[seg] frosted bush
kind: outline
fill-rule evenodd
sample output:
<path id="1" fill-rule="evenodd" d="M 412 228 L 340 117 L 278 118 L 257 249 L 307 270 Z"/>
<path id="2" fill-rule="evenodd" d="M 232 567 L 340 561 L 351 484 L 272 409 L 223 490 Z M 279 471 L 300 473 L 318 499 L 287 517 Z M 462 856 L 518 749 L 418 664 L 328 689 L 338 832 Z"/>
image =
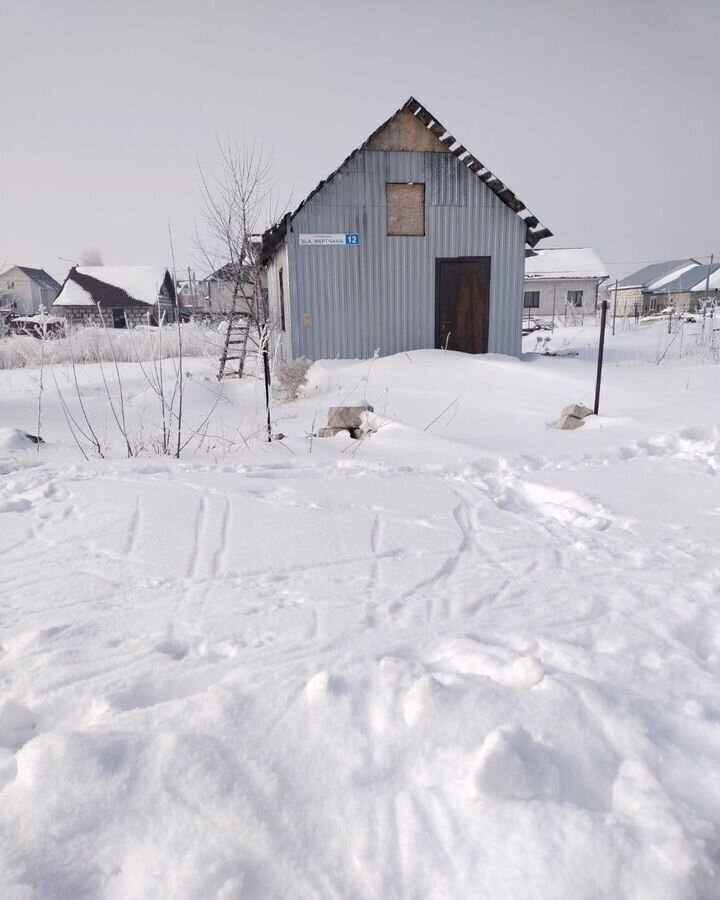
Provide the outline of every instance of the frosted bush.
<path id="1" fill-rule="evenodd" d="M 153 359 L 179 357 L 179 339 L 178 328 L 172 324 L 161 327 L 140 326 L 130 329 L 107 329 L 97 326 L 69 328 L 67 337 L 53 337 L 44 341 L 30 336 L 16 335 L 0 339 L 0 369 L 40 367 L 44 342 L 44 364 L 69 363 L 74 359 L 75 363 L 110 362 L 114 358 L 119 362 L 149 361 Z M 222 335 L 212 329 L 197 323 L 186 323 L 181 326 L 183 355 L 187 357 L 218 357 L 221 351 Z"/>
<path id="2" fill-rule="evenodd" d="M 307 377 L 312 361 L 303 356 L 290 362 L 282 364 L 276 368 L 274 378 L 279 398 L 289 401 L 296 400 L 307 382 Z"/>

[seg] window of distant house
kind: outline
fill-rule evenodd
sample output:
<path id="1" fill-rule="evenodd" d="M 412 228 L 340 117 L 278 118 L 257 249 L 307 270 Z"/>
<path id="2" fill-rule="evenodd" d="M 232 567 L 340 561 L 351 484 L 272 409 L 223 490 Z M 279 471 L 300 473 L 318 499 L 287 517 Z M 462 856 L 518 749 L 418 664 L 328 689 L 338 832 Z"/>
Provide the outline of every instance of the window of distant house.
<path id="1" fill-rule="evenodd" d="M 524 308 L 529 309 L 535 308 L 539 308 L 540 292 L 538 291 L 526 291 L 524 294 Z"/>
<path id="2" fill-rule="evenodd" d="M 113 328 L 127 328 L 127 323 L 124 310 L 122 309 L 112 309 L 113 319 Z"/>
<path id="3" fill-rule="evenodd" d="M 386 195 L 387 235 L 392 236 L 425 236 L 425 185 L 421 183 L 386 183 Z"/>
<path id="4" fill-rule="evenodd" d="M 578 307 L 582 306 L 583 300 L 583 291 L 567 291 L 567 300 L 568 304 L 574 306 Z"/>
<path id="5" fill-rule="evenodd" d="M 281 329 L 284 333 L 286 329 L 285 304 L 283 272 L 283 268 L 280 268 L 279 273 L 279 299 L 280 313 Z"/>

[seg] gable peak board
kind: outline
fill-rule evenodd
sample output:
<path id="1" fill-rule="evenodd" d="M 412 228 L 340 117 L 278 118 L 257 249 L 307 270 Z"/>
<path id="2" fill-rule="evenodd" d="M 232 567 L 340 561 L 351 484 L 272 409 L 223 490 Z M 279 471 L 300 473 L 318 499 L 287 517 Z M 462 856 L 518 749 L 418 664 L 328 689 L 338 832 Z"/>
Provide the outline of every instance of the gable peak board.
<path id="1" fill-rule="evenodd" d="M 366 142 L 364 149 L 370 151 L 428 152 L 449 153 L 448 147 L 440 143 L 435 135 L 414 115 L 408 109 L 402 108 Z"/>

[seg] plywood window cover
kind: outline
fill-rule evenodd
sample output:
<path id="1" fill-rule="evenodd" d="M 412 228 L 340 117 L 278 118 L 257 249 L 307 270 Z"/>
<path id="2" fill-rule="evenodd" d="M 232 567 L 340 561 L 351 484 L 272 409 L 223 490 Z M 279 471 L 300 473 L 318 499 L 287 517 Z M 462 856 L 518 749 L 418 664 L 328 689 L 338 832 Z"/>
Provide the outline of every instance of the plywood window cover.
<path id="1" fill-rule="evenodd" d="M 387 236 L 425 236 L 425 183 L 386 183 Z"/>

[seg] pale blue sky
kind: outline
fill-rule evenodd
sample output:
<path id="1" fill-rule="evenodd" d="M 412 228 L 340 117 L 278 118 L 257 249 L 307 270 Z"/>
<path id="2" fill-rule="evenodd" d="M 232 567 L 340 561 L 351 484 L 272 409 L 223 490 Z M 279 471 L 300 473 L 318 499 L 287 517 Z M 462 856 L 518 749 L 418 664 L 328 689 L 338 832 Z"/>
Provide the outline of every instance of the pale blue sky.
<path id="1" fill-rule="evenodd" d="M 411 93 L 421 100 L 556 233 L 544 246 L 593 246 L 616 274 L 638 268 L 644 261 L 720 252 L 716 205 L 720 193 L 717 36 L 720 30 L 719 0 L 525 0 L 417 2 L 312 0 L 253 3 L 212 0 L 0 0 L 0 262 L 42 266 L 59 276 L 66 267 L 57 257 L 77 258 L 86 247 L 99 247 L 107 264 L 167 262 L 169 256 L 166 219 L 171 218 L 178 266 L 198 265 L 192 239 L 198 217 L 197 157 L 212 168 L 216 133 L 257 135 L 272 154 L 279 188 L 299 201 Z"/>

